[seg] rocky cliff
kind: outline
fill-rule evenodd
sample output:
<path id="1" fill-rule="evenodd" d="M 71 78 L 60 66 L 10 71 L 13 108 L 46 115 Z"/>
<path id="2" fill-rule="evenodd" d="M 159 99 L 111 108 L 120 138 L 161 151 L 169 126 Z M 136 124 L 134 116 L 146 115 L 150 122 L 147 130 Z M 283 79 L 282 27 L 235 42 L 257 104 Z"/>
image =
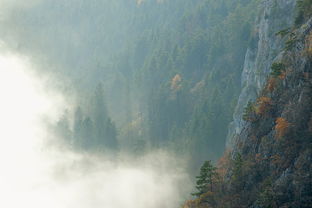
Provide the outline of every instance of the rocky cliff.
<path id="1" fill-rule="evenodd" d="M 312 148 L 311 144 L 312 140 L 312 73 L 312 55 L 311 51 L 312 41 L 312 18 L 298 29 L 289 32 L 285 48 L 273 61 L 271 73 L 260 92 L 252 108 L 248 109 L 246 121 L 237 137 L 232 154 L 234 161 L 237 155 L 241 155 L 242 159 L 241 173 L 238 186 L 233 181 L 233 171 L 228 171 L 228 180 L 232 182 L 231 189 L 235 190 L 242 195 L 239 200 L 238 205 L 244 207 L 310 207 L 312 203 L 312 176 L 310 171 L 312 168 Z"/>
<path id="2" fill-rule="evenodd" d="M 295 7 L 295 1 L 263 1 L 263 11 L 258 21 L 257 29 L 259 27 L 257 46 L 248 48 L 242 80 L 243 88 L 234 117 L 233 130 L 229 132 L 235 136 L 231 139 L 232 150 L 228 151 L 220 161 L 215 172 L 210 171 L 209 189 L 194 200 L 188 201 L 183 207 L 188 208 L 227 207 L 270 208 L 286 207 L 293 208 L 298 207 L 309 208 L 312 204 L 312 77 L 312 20 L 311 16 L 312 0 L 302 0 L 300 5 Z M 285 13 L 279 13 L 280 17 L 272 17 L 274 8 L 282 9 Z M 302 15 L 301 23 L 292 24 L 292 19 L 298 21 L 298 16 Z M 276 28 L 283 28 L 291 27 L 277 32 Z"/>
<path id="3" fill-rule="evenodd" d="M 263 0 L 260 6 L 260 13 L 255 23 L 253 39 L 246 53 L 243 71 L 241 77 L 241 84 L 242 88 L 233 117 L 233 121 L 230 125 L 227 140 L 227 146 L 232 146 L 246 122 L 242 118 L 243 112 L 245 107 L 249 101 L 254 101 L 259 94 L 263 86 L 270 71 L 271 64 L 277 57 L 284 46 L 285 39 L 275 35 L 279 31 L 289 27 L 293 24 L 295 11 L 295 0 Z"/>

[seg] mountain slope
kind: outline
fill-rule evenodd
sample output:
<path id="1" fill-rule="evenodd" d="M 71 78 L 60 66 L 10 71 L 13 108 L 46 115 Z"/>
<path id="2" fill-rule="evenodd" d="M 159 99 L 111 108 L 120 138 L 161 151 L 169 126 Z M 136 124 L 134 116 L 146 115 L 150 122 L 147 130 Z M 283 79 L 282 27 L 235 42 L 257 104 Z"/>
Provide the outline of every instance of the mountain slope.
<path id="1" fill-rule="evenodd" d="M 298 4 L 297 18 L 302 12 L 304 17 L 300 24 L 297 23 L 294 27 L 281 31 L 277 35 L 284 37 L 286 41 L 284 48 L 277 54 L 271 66 L 271 71 L 263 85 L 256 99 L 248 104 L 241 115 L 244 123 L 233 141 L 232 150 L 226 153 L 219 163 L 217 173 L 213 182 L 213 188 L 193 201 L 187 202 L 184 207 L 257 207 L 311 207 L 312 201 L 312 104 L 312 19 L 309 13 L 303 11 Z M 312 2 L 305 0 L 306 6 L 302 9 L 311 8 Z"/>
<path id="2" fill-rule="evenodd" d="M 233 122 L 230 124 L 227 141 L 227 145 L 229 146 L 235 142 L 235 136 L 240 133 L 245 123 L 245 122 L 242 118 L 243 111 L 248 102 L 256 99 L 264 85 L 268 75 L 270 72 L 270 67 L 280 51 L 282 50 L 284 46 L 285 38 L 274 35 L 281 30 L 290 27 L 293 23 L 295 12 L 296 1 L 283 0 L 279 1 L 271 0 L 261 2 L 261 12 L 255 21 L 254 32 L 254 43 L 248 47 L 245 57 L 245 61 L 241 78 L 241 83 L 242 87 L 233 116 Z"/>

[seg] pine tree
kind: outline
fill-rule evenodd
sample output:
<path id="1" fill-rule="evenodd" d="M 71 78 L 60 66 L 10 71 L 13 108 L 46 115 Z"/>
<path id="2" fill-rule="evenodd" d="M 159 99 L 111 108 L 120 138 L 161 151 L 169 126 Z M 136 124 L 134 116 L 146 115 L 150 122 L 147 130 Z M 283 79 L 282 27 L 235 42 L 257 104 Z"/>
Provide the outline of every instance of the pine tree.
<path id="1" fill-rule="evenodd" d="M 81 147 L 83 142 L 82 129 L 83 118 L 83 114 L 82 110 L 80 106 L 78 106 L 75 111 L 74 118 L 73 138 L 73 145 L 76 147 Z"/>
<path id="2" fill-rule="evenodd" d="M 205 193 L 210 190 L 211 192 L 212 190 L 213 180 L 217 174 L 216 169 L 211 163 L 210 159 L 209 161 L 205 161 L 200 170 L 200 175 L 195 178 L 197 178 L 196 187 L 198 191 L 198 192 L 191 194 L 198 197 L 204 193 Z"/>
<path id="3" fill-rule="evenodd" d="M 88 117 L 84 119 L 81 125 L 81 132 L 83 139 L 82 143 L 82 147 L 84 147 L 86 149 L 92 148 L 95 144 L 94 143 L 94 133 L 93 124 L 92 120 Z"/>
<path id="4" fill-rule="evenodd" d="M 108 114 L 106 104 L 104 97 L 104 92 L 102 84 L 100 83 L 96 88 L 92 101 L 92 109 L 91 111 L 93 115 L 93 119 L 94 123 L 93 125 L 94 131 L 94 144 L 92 145 L 98 149 L 107 149 L 116 150 L 118 146 L 117 138 L 117 131 L 115 125 L 112 121 Z"/>
<path id="5" fill-rule="evenodd" d="M 232 178 L 233 186 L 235 189 L 236 190 L 241 190 L 243 186 L 244 182 L 243 177 L 243 168 L 244 162 L 241 154 L 239 153 L 237 153 L 233 161 L 233 170 Z"/>

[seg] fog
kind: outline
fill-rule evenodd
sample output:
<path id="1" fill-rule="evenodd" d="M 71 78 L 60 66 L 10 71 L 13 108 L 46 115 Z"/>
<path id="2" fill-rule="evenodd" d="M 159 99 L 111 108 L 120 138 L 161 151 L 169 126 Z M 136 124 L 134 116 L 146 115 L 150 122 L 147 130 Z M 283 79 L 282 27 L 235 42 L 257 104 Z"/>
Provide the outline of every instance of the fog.
<path id="1" fill-rule="evenodd" d="M 90 153 L 77 153 L 62 145 L 49 129 L 49 126 L 57 121 L 68 104 L 61 93 L 50 87 L 51 77 L 36 74 L 31 60 L 25 56 L 6 52 L 3 48 L 0 57 L 0 92 L 1 96 L 0 111 L 0 162 L 1 166 L 0 189 L 1 196 L 0 207 L 13 208 L 28 207 L 37 208 L 41 207 L 52 208 L 95 208 L 99 207 L 112 208 L 154 208 L 158 207 L 171 208 L 178 207 L 189 190 L 189 180 L 187 175 L 183 173 L 183 165 L 177 158 L 173 159 L 168 152 L 154 152 L 136 159 L 129 159 L 126 155 L 108 159 L 104 156 L 94 155 Z"/>
<path id="2" fill-rule="evenodd" d="M 75 150 L 54 130 L 66 110 L 73 111 L 77 104 L 77 100 L 84 102 L 93 91 L 95 83 L 102 81 L 108 94 L 119 94 L 108 88 L 117 72 L 112 72 L 109 67 L 112 54 L 126 47 L 124 37 L 131 40 L 129 33 L 123 32 L 128 28 L 125 16 L 136 6 L 135 1 L 129 2 L 130 8 L 121 5 L 128 2 L 122 0 L 115 4 L 110 1 L 75 1 L 31 0 L 27 1 L 9 0 L 0 0 L 1 11 L 0 16 L 0 116 L 0 190 L 1 196 L 0 207 L 15 208 L 25 207 L 70 208 L 154 208 L 158 207 L 171 208 L 178 207 L 189 196 L 191 183 L 185 169 L 185 161 L 163 150 L 152 150 L 137 157 L 131 156 L 121 150 L 113 156 Z M 120 108 L 110 113 L 113 119 L 120 111 Z M 116 100 L 108 99 L 110 105 L 115 106 Z"/>
<path id="3" fill-rule="evenodd" d="M 217 94 L 215 82 L 207 81 L 210 63 L 197 63 L 209 61 L 205 57 L 215 57 L 208 55 L 209 47 L 199 47 L 210 43 L 199 43 L 196 38 L 192 40 L 191 36 L 210 39 L 208 30 L 202 35 L 196 35 L 199 30 L 183 34 L 188 24 L 185 18 L 191 18 L 190 11 L 196 12 L 201 1 L 173 0 L 168 1 L 154 0 L 29 0 L 25 1 L 11 0 L 0 0 L 0 93 L 1 97 L 0 108 L 0 159 L 1 165 L 0 190 L 5 197 L 0 202 L 0 207 L 20 207 L 95 208 L 99 207 L 112 208 L 172 208 L 179 207 L 190 195 L 194 186 L 194 178 L 204 160 L 210 159 L 214 160 L 223 150 L 224 131 L 230 114 L 213 117 L 220 111 L 205 111 L 214 109 L 230 92 L 225 92 L 216 103 L 210 94 Z M 175 77 L 179 77 L 177 87 L 171 87 Z M 205 124 L 198 129 L 198 123 Z M 223 103 L 230 103 L 226 98 Z M 209 106 L 201 105 L 208 102 Z"/>

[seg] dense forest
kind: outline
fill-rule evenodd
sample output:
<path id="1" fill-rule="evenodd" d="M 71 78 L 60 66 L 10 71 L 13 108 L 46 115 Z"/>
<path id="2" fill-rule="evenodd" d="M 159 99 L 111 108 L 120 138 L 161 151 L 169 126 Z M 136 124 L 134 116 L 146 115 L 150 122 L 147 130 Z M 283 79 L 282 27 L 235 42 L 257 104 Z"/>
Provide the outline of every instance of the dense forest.
<path id="1" fill-rule="evenodd" d="M 283 39 L 282 48 L 276 56 L 270 67 L 270 71 L 258 95 L 254 101 L 249 101 L 245 107 L 241 118 L 245 121 L 244 127 L 241 132 L 234 136 L 235 140 L 231 150 L 226 151 L 215 166 L 209 160 L 204 163 L 196 180 L 197 186 L 196 199 L 187 202 L 184 206 L 185 208 L 208 207 L 255 207 L 259 208 L 296 207 L 311 207 L 312 198 L 311 151 L 311 84 L 312 56 L 311 52 L 312 40 L 312 21 L 311 17 L 312 1 L 304 0 L 297 2 L 294 8 L 295 13 L 292 25 L 288 28 L 278 31 L 275 35 Z"/>
<path id="2" fill-rule="evenodd" d="M 161 150 L 168 152 L 186 163 L 185 171 L 194 181 L 194 190 L 183 208 L 230 207 L 270 208 L 281 207 L 311 207 L 312 201 L 311 157 L 312 117 L 311 101 L 312 45 L 312 0 L 306 0 L 105 0 L 77 0 L 59 1 L 49 0 L 39 1 L 31 0 L 28 6 L 22 5 L 13 8 L 0 19 L 0 32 L 2 39 L 10 50 L 28 55 L 37 67 L 36 74 L 54 77 L 59 81 L 48 84 L 62 92 L 68 105 L 56 123 L 49 126 L 63 145 L 76 152 L 88 153 L 115 158 L 125 155 L 130 158 L 139 158 L 151 152 Z"/>
<path id="3" fill-rule="evenodd" d="M 72 138 L 71 144 L 83 147 L 95 147 L 104 151 L 108 147 L 117 148 L 135 154 L 139 154 L 152 149 L 165 148 L 189 159 L 190 170 L 197 170 L 206 157 L 216 161 L 221 155 L 225 148 L 227 133 L 226 129 L 232 119 L 232 115 L 240 90 L 240 75 L 242 71 L 247 46 L 257 41 L 252 28 L 253 22 L 258 11 L 257 1 L 215 1 L 211 0 L 199 1 L 144 1 L 125 9 L 129 5 L 121 1 L 112 2 L 105 2 L 112 11 L 123 13 L 124 17 L 120 17 L 115 21 L 120 21 L 123 27 L 109 34 L 108 40 L 99 40 L 104 43 L 102 48 L 93 48 L 96 63 L 88 63 L 90 68 L 87 76 L 83 78 L 76 75 L 78 81 L 73 80 L 79 90 L 78 106 L 68 112 L 58 124 L 58 130 L 65 138 Z M 113 39 L 115 45 L 120 43 L 121 47 L 110 50 L 109 54 L 103 52 Z M 70 127 L 69 123 L 73 115 L 74 126 Z M 102 84 L 104 90 L 98 90 Z M 89 48 L 94 45 L 84 45 Z"/>

